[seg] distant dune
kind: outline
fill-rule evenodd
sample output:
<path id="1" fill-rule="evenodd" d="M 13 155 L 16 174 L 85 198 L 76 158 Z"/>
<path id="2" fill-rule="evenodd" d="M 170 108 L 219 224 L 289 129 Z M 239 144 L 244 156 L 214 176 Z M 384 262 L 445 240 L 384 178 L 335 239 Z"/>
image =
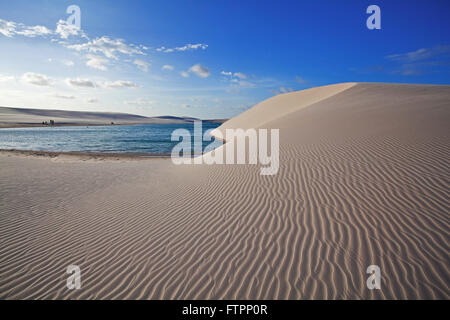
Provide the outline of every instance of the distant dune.
<path id="1" fill-rule="evenodd" d="M 133 124 L 156 123 L 182 123 L 191 122 L 198 119 L 190 117 L 178 117 L 170 116 L 148 117 L 138 115 L 122 113 L 96 112 L 64 111 L 66 110 L 36 109 L 14 108 L 4 107 L 0 107 L 0 127 L 41 126 L 43 121 L 49 123 L 50 120 L 54 120 L 56 125 L 110 125 L 111 123 L 118 124 Z M 222 122 L 225 120 L 207 120 L 212 121 Z"/>
<path id="2" fill-rule="evenodd" d="M 258 165 L 174 165 L 170 160 L 154 159 L 139 161 L 124 159 L 77 159 L 63 155 L 45 158 L 2 152 L 0 171 L 0 298 L 89 299 L 450 299 L 450 261 L 450 86 L 361 83 L 349 83 L 316 88 L 280 95 L 264 101 L 219 127 L 219 131 L 229 128 L 272 128 L 280 130 L 280 166 L 277 175 L 261 176 Z M 82 289 L 68 291 L 66 269 L 72 263 L 81 268 Z M 378 265 L 381 271 L 381 290 L 369 290 L 366 286 L 368 265 Z M 235 141 L 229 141 L 222 148 L 232 148 Z"/>

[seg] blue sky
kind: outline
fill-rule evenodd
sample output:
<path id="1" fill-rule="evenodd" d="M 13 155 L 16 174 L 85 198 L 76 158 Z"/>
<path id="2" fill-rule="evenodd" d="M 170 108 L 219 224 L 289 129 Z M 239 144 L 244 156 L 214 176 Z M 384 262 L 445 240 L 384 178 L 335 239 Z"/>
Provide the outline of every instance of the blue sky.
<path id="1" fill-rule="evenodd" d="M 450 1 L 379 0 L 313 1 L 92 1 L 16 1 L 0 1 L 0 106 L 96 111 L 127 112 L 151 116 L 164 115 L 193 116 L 203 118 L 220 118 L 231 117 L 259 102 L 279 93 L 342 82 L 385 82 L 450 84 Z M 373 3 L 381 8 L 381 30 L 368 30 L 366 8 Z M 68 16 L 65 9 L 73 3 L 81 8 L 81 31 L 65 23 Z"/>

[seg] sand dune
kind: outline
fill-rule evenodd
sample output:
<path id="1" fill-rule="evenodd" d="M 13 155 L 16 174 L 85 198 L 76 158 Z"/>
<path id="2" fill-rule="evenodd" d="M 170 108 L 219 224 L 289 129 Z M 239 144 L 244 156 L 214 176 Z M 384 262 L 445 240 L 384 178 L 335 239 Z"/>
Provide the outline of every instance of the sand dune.
<path id="1" fill-rule="evenodd" d="M 115 124 L 133 124 L 156 123 L 182 123 L 191 122 L 198 119 L 187 117 L 178 117 L 170 116 L 148 117 L 124 113 L 100 112 L 93 112 L 71 111 L 62 110 L 40 109 L 13 108 L 5 107 L 0 107 L 0 127 L 10 127 L 41 126 L 43 121 L 48 122 L 53 119 L 56 125 L 109 125 L 113 122 Z M 223 122 L 223 120 L 208 120 L 211 121 Z"/>
<path id="2" fill-rule="evenodd" d="M 143 161 L 105 159 L 39 158 L 22 154 L 0 153 L 0 299 L 235 299 L 446 299 L 450 297 L 449 283 L 450 141 L 450 86 L 351 83 L 311 89 L 274 97 L 222 125 L 218 130 L 241 127 L 280 128 L 280 169 L 275 176 L 261 176 L 257 165 L 173 165 L 170 160 L 154 159 Z M 70 291 L 66 287 L 66 267 L 71 264 L 79 264 L 82 274 L 82 289 Z M 366 268 L 373 264 L 380 266 L 382 279 L 381 290 L 368 290 Z"/>
<path id="3" fill-rule="evenodd" d="M 269 122 L 273 121 L 286 115 L 293 112 L 297 112 L 313 104 L 328 98 L 354 86 L 356 83 L 344 83 L 340 84 L 332 85 L 322 87 L 318 87 L 295 92 L 278 95 L 268 99 L 260 103 L 255 107 L 248 110 L 236 117 L 229 120 L 220 127 L 222 131 L 228 128 L 241 128 L 245 129 L 250 128 L 258 128 Z"/>

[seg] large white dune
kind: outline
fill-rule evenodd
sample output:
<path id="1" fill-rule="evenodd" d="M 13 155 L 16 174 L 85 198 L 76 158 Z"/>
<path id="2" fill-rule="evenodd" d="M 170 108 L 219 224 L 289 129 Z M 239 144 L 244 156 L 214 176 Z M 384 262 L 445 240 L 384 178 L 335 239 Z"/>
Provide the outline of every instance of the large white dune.
<path id="1" fill-rule="evenodd" d="M 246 129 L 251 128 L 258 128 L 263 126 L 267 123 L 275 120 L 293 112 L 297 112 L 304 108 L 333 96 L 356 85 L 356 83 L 341 83 L 343 84 L 338 84 L 312 88 L 296 92 L 292 92 L 278 95 L 268 99 L 256 105 L 252 108 L 233 118 L 227 121 L 218 128 L 219 130 L 223 131 L 227 129 L 238 128 Z"/>

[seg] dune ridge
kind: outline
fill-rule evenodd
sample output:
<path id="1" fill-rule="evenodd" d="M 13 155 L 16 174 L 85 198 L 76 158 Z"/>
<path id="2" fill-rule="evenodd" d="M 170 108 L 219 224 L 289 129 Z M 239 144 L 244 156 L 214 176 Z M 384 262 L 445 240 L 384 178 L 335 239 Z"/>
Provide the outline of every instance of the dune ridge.
<path id="1" fill-rule="evenodd" d="M 148 117 L 139 115 L 124 113 L 104 112 L 71 111 L 65 110 L 43 109 L 15 108 L 6 107 L 0 107 L 0 128 L 20 127 L 41 126 L 43 122 L 49 123 L 50 120 L 54 120 L 56 126 L 66 126 L 70 125 L 74 126 L 89 125 L 109 125 L 113 123 L 117 125 L 136 124 L 162 124 L 167 123 L 172 124 L 192 122 L 199 119 L 188 117 L 164 116 Z M 216 122 L 220 123 L 226 120 L 223 119 L 211 119 L 203 121 Z"/>
<path id="2" fill-rule="evenodd" d="M 239 128 L 245 129 L 252 128 L 257 128 L 262 126 L 268 122 L 270 122 L 287 115 L 292 112 L 297 112 L 302 109 L 333 96 L 350 88 L 356 85 L 356 83 L 339 83 L 341 84 L 330 85 L 281 94 L 268 99 L 256 105 L 252 108 L 233 118 L 225 122 L 218 128 L 212 131 L 213 136 L 219 129 L 222 133 L 223 137 L 226 129 Z"/>
<path id="3" fill-rule="evenodd" d="M 5 299 L 434 299 L 450 298 L 449 282 L 450 142 L 450 86 L 378 84 L 339 85 L 322 100 L 320 90 L 329 92 L 331 88 L 316 88 L 317 99 L 296 102 L 272 119 L 272 109 L 288 98 L 301 99 L 301 92 L 272 98 L 270 103 L 264 103 L 226 123 L 218 129 L 241 127 L 280 128 L 280 169 L 275 176 L 261 176 L 257 165 L 173 165 L 170 160 L 156 159 L 145 161 L 80 161 L 55 158 L 33 158 L 10 154 L 0 154 L 0 242 L 0 298 Z M 82 290 L 67 290 L 65 268 L 72 263 L 80 266 L 82 273 Z M 382 273 L 382 290 L 368 290 L 366 268 L 372 264 L 379 265 Z"/>

